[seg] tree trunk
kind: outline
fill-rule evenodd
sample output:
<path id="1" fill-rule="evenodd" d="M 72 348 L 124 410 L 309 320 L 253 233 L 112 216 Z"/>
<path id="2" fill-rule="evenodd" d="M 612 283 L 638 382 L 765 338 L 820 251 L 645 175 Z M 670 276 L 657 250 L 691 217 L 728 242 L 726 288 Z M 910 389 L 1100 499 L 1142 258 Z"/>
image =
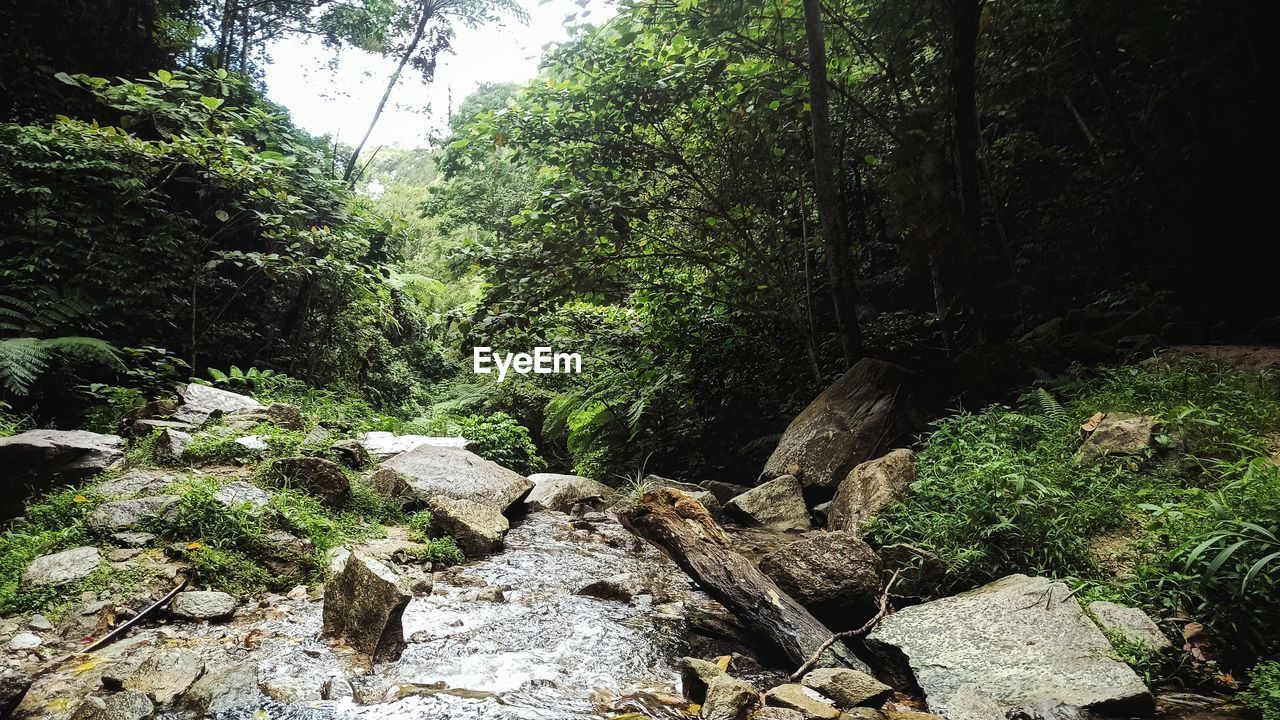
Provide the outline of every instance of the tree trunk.
<path id="1" fill-rule="evenodd" d="M 856 284 L 849 269 L 850 244 L 846 224 L 841 211 L 834 170 L 834 150 L 831 136 L 825 44 L 821 15 L 821 0 L 804 0 L 803 6 L 809 59 L 808 71 L 815 191 L 838 330 L 846 361 L 851 367 L 862 355 L 861 335 L 855 312 Z"/>
<path id="2" fill-rule="evenodd" d="M 360 155 L 375 127 L 404 68 L 415 52 L 423 36 L 426 25 L 434 13 L 433 6 L 427 2 L 423 2 L 420 17 L 412 37 L 400 59 L 397 68 L 391 76 L 384 92 L 377 106 L 367 130 L 359 143 L 353 150 L 344 170 L 343 181 L 349 183 L 354 183 L 353 175 Z"/>
<path id="3" fill-rule="evenodd" d="M 759 570 L 752 562 L 728 548 L 728 538 L 697 501 L 676 490 L 663 488 L 645 495 L 642 502 L 621 512 L 620 520 L 629 530 L 660 548 L 709 595 L 723 605 L 739 619 L 760 643 L 795 667 L 804 663 L 834 636 L 832 632 Z M 851 667 L 865 671 L 866 666 L 842 643 L 836 642 L 827 649 L 820 664 Z"/>

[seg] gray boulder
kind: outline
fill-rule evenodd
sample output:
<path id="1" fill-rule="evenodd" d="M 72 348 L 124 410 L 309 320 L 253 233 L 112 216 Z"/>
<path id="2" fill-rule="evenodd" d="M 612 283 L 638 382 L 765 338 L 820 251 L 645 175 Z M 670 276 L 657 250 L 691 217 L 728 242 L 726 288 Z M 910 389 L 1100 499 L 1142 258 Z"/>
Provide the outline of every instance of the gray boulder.
<path id="1" fill-rule="evenodd" d="M 890 504 L 902 496 L 916 479 L 915 456 L 910 449 L 897 449 L 877 459 L 859 464 L 841 481 L 828 511 L 828 528 L 832 530 L 847 530 L 860 533 L 860 528 L 868 520 L 875 517 Z"/>
<path id="2" fill-rule="evenodd" d="M 433 527 L 453 537 L 463 553 L 469 557 L 480 557 L 494 553 L 502 548 L 505 535 L 509 529 L 509 522 L 501 512 L 491 506 L 465 499 L 455 499 L 443 496 L 434 496 L 425 503 L 431 512 Z"/>
<path id="3" fill-rule="evenodd" d="M 76 484 L 104 471 L 123 458 L 122 439 L 115 435 L 107 435 L 83 431 L 44 430 L 29 431 L 6 438 L 0 438 L 0 467 L 4 467 L 6 492 L 0 497 L 0 522 L 21 514 L 26 500 L 33 494 L 47 491 L 60 486 Z"/>
<path id="4" fill-rule="evenodd" d="M 402 615 L 411 598 L 410 594 L 401 588 L 397 576 L 383 564 L 359 553 L 349 553 L 341 569 L 325 586 L 323 609 L 323 634 L 328 637 L 343 639 L 355 650 L 369 656 L 376 662 L 397 660 L 407 646 L 403 636 Z"/>
<path id="5" fill-rule="evenodd" d="M 874 551 L 854 533 L 838 531 L 812 534 L 765 555 L 760 560 L 759 569 L 768 576 L 784 591 L 826 624 L 836 629 L 857 628 L 877 611 L 882 588 L 880 559 Z"/>
<path id="6" fill-rule="evenodd" d="M 155 706 L 145 693 L 134 690 L 126 690 L 104 698 L 93 696 L 87 697 L 77 705 L 71 716 L 71 720 L 147 720 L 155 714 Z"/>
<path id="7" fill-rule="evenodd" d="M 535 485 L 523 502 L 531 508 L 568 513 L 579 503 L 590 503 L 599 507 L 604 507 L 606 499 L 614 492 L 606 485 L 582 476 L 546 473 L 539 473 L 527 477 Z"/>
<path id="8" fill-rule="evenodd" d="M 773 688 L 766 692 L 766 701 L 768 705 L 796 710 L 801 713 L 805 720 L 836 720 L 841 714 L 826 697 L 800 684 L 788 683 Z"/>
<path id="9" fill-rule="evenodd" d="M 607 600 L 623 602 L 629 602 L 637 595 L 645 593 L 645 588 L 641 579 L 630 573 L 620 573 L 591 582 L 577 590 L 575 594 Z"/>
<path id="10" fill-rule="evenodd" d="M 316 498 L 330 508 L 339 509 L 345 505 L 350 495 L 350 480 L 341 467 L 332 461 L 321 458 L 303 457 L 280 458 L 272 463 L 273 474 L 288 487 L 292 487 Z"/>
<path id="11" fill-rule="evenodd" d="M 177 594 L 172 602 L 171 611 L 174 615 L 180 618 L 197 621 L 226 619 L 232 616 L 237 604 L 235 598 L 227 593 L 215 591 L 189 591 Z"/>
<path id="12" fill-rule="evenodd" d="M 795 477 L 784 475 L 754 488 L 730 500 L 724 507 L 730 516 L 752 525 L 758 525 L 775 531 L 808 530 L 811 526 L 801 484 Z"/>
<path id="13" fill-rule="evenodd" d="M 754 686 L 747 682 L 722 673 L 712 678 L 707 688 L 700 716 L 704 720 L 747 720 L 752 710 L 759 705 L 760 693 Z"/>
<path id="14" fill-rule="evenodd" d="M 204 664 L 192 651 L 180 648 L 163 648 L 149 652 L 133 672 L 122 679 L 121 683 L 126 690 L 134 690 L 143 693 L 157 704 L 166 705 L 188 690 L 204 670 Z"/>
<path id="15" fill-rule="evenodd" d="M 97 494 L 108 500 L 123 500 L 132 498 L 142 495 L 151 495 L 162 494 L 175 479 L 173 475 L 165 473 L 158 474 L 142 470 L 135 470 L 103 483 L 94 489 Z"/>
<path id="16" fill-rule="evenodd" d="M 860 706 L 878 708 L 894 696 L 893 689 L 867 674 L 859 671 L 843 668 L 819 668 L 808 673 L 801 680 L 801 684 L 818 692 L 830 699 L 839 707 L 848 708 Z"/>
<path id="17" fill-rule="evenodd" d="M 110 539 L 114 543 L 122 548 L 129 549 L 136 549 L 143 548 L 149 545 L 156 539 L 156 535 L 150 533 L 140 532 L 123 532 L 112 534 Z"/>
<path id="18" fill-rule="evenodd" d="M 255 511 L 263 508 L 271 501 L 271 493 L 245 481 L 233 481 L 223 485 L 215 492 L 214 500 L 228 508 L 247 508 Z"/>
<path id="19" fill-rule="evenodd" d="M 411 501 L 414 497 L 413 490 L 404 476 L 399 472 L 391 468 L 383 467 L 371 474 L 365 481 L 370 487 L 383 496 L 407 502 Z"/>
<path id="20" fill-rule="evenodd" d="M 1172 649 L 1173 644 L 1152 619 L 1141 609 L 1129 607 L 1106 601 L 1096 601 L 1088 604 L 1088 612 L 1105 632 L 1118 636 L 1128 642 L 1144 648 L 1151 652 L 1161 652 Z"/>
<path id="21" fill-rule="evenodd" d="M 265 408 L 243 407 L 234 409 L 225 413 L 224 425 L 234 429 L 243 430 L 248 429 L 260 424 L 270 424 L 286 430 L 301 431 L 304 427 L 304 421 L 300 410 L 296 406 L 285 403 L 273 403 Z"/>
<path id="22" fill-rule="evenodd" d="M 93 510 L 86 519 L 88 525 L 98 530 L 110 532 L 128 530 L 149 521 L 163 517 L 182 501 L 181 497 L 174 495 L 157 495 L 104 503 Z"/>
<path id="23" fill-rule="evenodd" d="M 153 446 L 153 457 L 157 463 L 168 465 L 180 464 L 187 449 L 193 441 L 192 435 L 183 431 L 172 429 L 165 429 L 158 436 Z"/>
<path id="24" fill-rule="evenodd" d="M 473 501 L 503 512 L 527 495 L 534 485 L 523 476 L 461 448 L 423 445 L 398 455 L 384 462 L 382 466 L 401 472 L 416 498 L 424 502 L 435 496 L 440 496 Z"/>
<path id="25" fill-rule="evenodd" d="M 714 495 L 721 504 L 726 503 L 733 498 L 750 490 L 750 487 L 722 481 L 711 480 L 702 482 L 701 486 Z"/>
<path id="26" fill-rule="evenodd" d="M 188 423 L 197 427 L 203 425 L 216 413 L 220 415 L 243 409 L 266 410 L 262 404 L 250 397 L 205 385 L 191 383 L 179 389 L 182 403 L 170 419 L 180 422 Z"/>
<path id="27" fill-rule="evenodd" d="M 366 433 L 360 440 L 370 455 L 381 461 L 421 447 L 442 447 L 462 449 L 471 449 L 471 441 L 461 437 L 439 437 L 419 435 L 398 435 L 388 432 L 375 431 Z"/>
<path id="28" fill-rule="evenodd" d="M 1041 701 L 1106 714 L 1148 713 L 1154 708 L 1152 694 L 1129 666 L 1112 658 L 1111 645 L 1062 583 L 1043 578 L 1012 575 L 964 594 L 905 608 L 884 618 L 867 639 L 869 647 L 887 661 L 897 661 L 890 673 L 896 682 L 915 683 L 927 696 L 930 711 L 953 720 L 1005 720 L 1007 713 Z"/>
<path id="29" fill-rule="evenodd" d="M 236 664 L 207 670 L 180 699 L 179 705 L 190 712 L 202 717 L 226 713 L 240 713 L 240 717 L 247 717 L 244 711 L 258 708 L 264 700 L 259 689 L 259 668 L 254 660 L 246 660 Z"/>
<path id="30" fill-rule="evenodd" d="M 805 487 L 834 488 L 855 466 L 872 458 L 882 446 L 892 447 L 910 435 L 914 426 L 908 410 L 909 400 L 905 385 L 909 376 L 904 369 L 893 364 L 867 358 L 859 361 L 839 379 L 822 393 L 791 422 L 766 464 L 762 474 L 766 479 L 793 474 Z"/>
<path id="31" fill-rule="evenodd" d="M 85 546 L 71 549 L 37 558 L 28 565 L 21 578 L 22 585 L 30 587 L 45 587 L 66 585 L 86 579 L 98 569 L 103 561 L 98 548 Z"/>
<path id="32" fill-rule="evenodd" d="M 140 438 L 149 436 L 156 431 L 170 429 L 185 432 L 193 432 L 197 429 L 193 424 L 170 420 L 149 418 L 135 420 L 128 426 L 132 436 Z"/>
<path id="33" fill-rule="evenodd" d="M 1084 464 L 1094 464 L 1109 456 L 1119 455 L 1124 456 L 1138 455 L 1153 447 L 1156 434 L 1162 423 L 1155 418 L 1114 413 L 1106 415 L 1082 445 L 1078 455 L 1080 462 Z"/>

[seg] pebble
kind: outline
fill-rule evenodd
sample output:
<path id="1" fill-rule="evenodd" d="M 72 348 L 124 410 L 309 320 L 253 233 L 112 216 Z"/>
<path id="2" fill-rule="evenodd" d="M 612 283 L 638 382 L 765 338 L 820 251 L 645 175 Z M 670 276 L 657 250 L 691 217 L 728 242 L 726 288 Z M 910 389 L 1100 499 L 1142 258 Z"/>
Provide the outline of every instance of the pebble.
<path id="1" fill-rule="evenodd" d="M 42 643 L 41 638 L 36 634 L 29 632 L 23 632 L 14 636 L 8 643 L 9 648 L 16 650 L 31 650 L 39 647 Z"/>
<path id="2" fill-rule="evenodd" d="M 42 615 L 38 614 L 34 615 L 28 620 L 27 627 L 32 630 L 41 631 L 49 631 L 53 629 L 53 625 L 49 619 Z"/>

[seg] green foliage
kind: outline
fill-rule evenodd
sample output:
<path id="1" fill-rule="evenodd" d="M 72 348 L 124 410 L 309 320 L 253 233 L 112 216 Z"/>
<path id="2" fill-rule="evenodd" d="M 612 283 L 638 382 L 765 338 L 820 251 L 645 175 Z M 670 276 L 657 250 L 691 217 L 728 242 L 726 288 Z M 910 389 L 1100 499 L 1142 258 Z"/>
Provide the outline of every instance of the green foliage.
<path id="1" fill-rule="evenodd" d="M 282 429 L 270 423 L 263 423 L 242 432 L 226 432 L 217 427 L 195 435 L 183 454 L 183 462 L 195 466 L 242 460 L 264 461 L 274 458 L 296 455 L 304 444 L 305 437 L 302 433 Z M 265 451 L 253 450 L 237 442 L 238 438 L 254 435 L 268 445 Z"/>
<path id="2" fill-rule="evenodd" d="M 1250 680 L 1247 689 L 1238 696 L 1240 701 L 1259 714 L 1262 720 L 1280 720 L 1280 662 L 1270 661 L 1259 663 L 1250 673 Z"/>
<path id="3" fill-rule="evenodd" d="M 433 517 L 429 511 L 423 510 L 410 516 L 407 523 L 411 539 L 425 546 L 417 555 L 420 560 L 429 562 L 438 567 L 445 567 L 462 563 L 465 558 L 462 552 L 452 537 L 439 535 L 432 528 Z"/>
<path id="4" fill-rule="evenodd" d="M 97 503 L 96 499 L 75 489 L 63 489 L 28 503 L 25 516 L 18 519 L 0 536 L 0 613 L 27 611 L 39 608 L 56 599 L 59 594 L 74 592 L 76 588 L 56 590 L 36 590 L 20 587 L 20 578 L 27 565 L 38 557 L 85 544 L 90 538 L 83 525 L 83 520 Z"/>
<path id="5" fill-rule="evenodd" d="M 76 336 L 50 336 L 71 327 L 89 311 L 79 300 L 60 296 L 42 287 L 38 300 L 30 303 L 15 297 L 0 295 L 0 390 L 16 395 L 25 395 L 55 357 L 78 363 L 123 367 L 117 349 L 109 343 L 95 338 Z"/>
<path id="6" fill-rule="evenodd" d="M 524 475 L 542 472 L 546 466 L 530 437 L 528 430 L 509 415 L 500 412 L 485 416 L 473 415 L 461 419 L 459 423 L 461 435 L 475 444 L 477 454 Z"/>

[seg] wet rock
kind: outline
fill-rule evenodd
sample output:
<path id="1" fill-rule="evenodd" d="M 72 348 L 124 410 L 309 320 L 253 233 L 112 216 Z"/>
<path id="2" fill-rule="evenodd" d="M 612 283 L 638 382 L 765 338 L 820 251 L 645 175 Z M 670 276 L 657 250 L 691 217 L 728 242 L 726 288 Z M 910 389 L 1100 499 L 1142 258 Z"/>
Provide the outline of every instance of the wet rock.
<path id="1" fill-rule="evenodd" d="M 1173 648 L 1172 643 L 1151 618 L 1141 609 L 1129 607 L 1106 601 L 1096 601 L 1088 604 L 1088 611 L 1103 630 L 1121 637 L 1126 641 L 1144 647 L 1151 652 L 1161 652 Z"/>
<path id="2" fill-rule="evenodd" d="M 297 676 L 288 672 L 260 679 L 260 688 L 268 698 L 285 705 L 294 705 L 322 700 L 324 685 L 313 678 Z"/>
<path id="3" fill-rule="evenodd" d="M 214 499 L 225 507 L 233 508 L 246 506 L 254 510 L 263 509 L 270 501 L 272 496 L 269 492 L 247 482 L 241 481 L 233 481 L 223 485 L 215 492 Z"/>
<path id="4" fill-rule="evenodd" d="M 372 457 L 363 444 L 356 440 L 346 439 L 337 441 L 331 445 L 331 449 L 337 456 L 342 465 L 354 470 L 363 470 L 372 464 Z"/>
<path id="5" fill-rule="evenodd" d="M 712 678 L 707 688 L 700 716 L 704 720 L 746 720 L 754 708 L 759 705 L 759 691 L 748 682 L 722 674 Z"/>
<path id="6" fill-rule="evenodd" d="M 612 488 L 583 476 L 547 473 L 539 473 L 527 477 L 535 485 L 523 502 L 531 508 L 569 513 L 577 503 L 592 502 L 598 508 L 605 507 L 605 499 L 613 495 Z"/>
<path id="7" fill-rule="evenodd" d="M 892 594 L 899 597 L 908 597 L 922 599 L 931 599 L 939 596 L 946 581 L 947 566 L 935 553 L 907 544 L 892 544 L 880 548 L 877 553 L 881 559 L 884 581 L 888 582 L 896 572 L 898 578 L 893 587 Z"/>
<path id="8" fill-rule="evenodd" d="M 716 663 L 692 657 L 682 657 L 681 662 L 681 687 L 683 695 L 692 702 L 699 703 L 704 702 L 709 685 L 718 677 L 724 674 L 724 670 Z"/>
<path id="9" fill-rule="evenodd" d="M 882 588 L 880 559 L 873 550 L 852 532 L 813 533 L 762 557 L 759 566 L 779 587 L 830 626 L 839 629 L 856 628 L 877 611 Z"/>
<path id="10" fill-rule="evenodd" d="M 350 682 L 342 678 L 336 677 L 332 677 L 326 680 L 321 690 L 321 697 L 325 700 L 331 700 L 354 699 L 354 689 Z"/>
<path id="11" fill-rule="evenodd" d="M 830 699 L 839 707 L 844 708 L 863 706 L 878 708 L 894 696 L 894 690 L 868 674 L 854 670 L 842 668 L 819 668 L 808 673 L 801 680 L 801 684 L 818 692 Z"/>
<path id="12" fill-rule="evenodd" d="M 372 657 L 375 662 L 397 660 L 406 647 L 402 626 L 402 615 L 411 597 L 399 584 L 398 579 L 386 566 L 373 559 L 358 553 L 351 553 L 342 568 L 326 585 L 323 608 L 323 632 L 325 636 L 343 639 L 354 649 Z"/>
<path id="13" fill-rule="evenodd" d="M 81 701 L 71 716 L 71 720 L 147 720 L 155 714 L 155 706 L 145 693 L 134 690 L 126 690 L 104 698 L 90 696 Z"/>
<path id="14" fill-rule="evenodd" d="M 98 548 L 85 546 L 71 549 L 38 558 L 28 565 L 22 576 L 22 585 L 29 587 L 41 587 L 65 585 L 86 579 L 98 569 L 102 561 Z"/>
<path id="15" fill-rule="evenodd" d="M 228 427 L 241 430 L 248 429 L 260 424 L 270 424 L 285 430 L 300 431 L 304 428 L 303 418 L 300 410 L 295 406 L 285 403 L 274 403 L 264 408 L 242 407 L 226 412 L 224 424 Z"/>
<path id="16" fill-rule="evenodd" d="M 179 594 L 174 598 L 171 608 L 173 615 L 185 619 L 199 621 L 225 619 L 230 617 L 234 612 L 237 604 L 234 597 L 226 593 L 215 591 L 188 591 Z"/>
<path id="17" fill-rule="evenodd" d="M 629 573 L 621 573 L 592 582 L 577 590 L 576 594 L 607 600 L 630 602 L 634 596 L 644 593 L 645 589 L 640 579 Z"/>
<path id="18" fill-rule="evenodd" d="M 76 484 L 104 471 L 123 458 L 121 437 L 84 431 L 32 430 L 0 440 L 0 467 L 4 467 L 6 492 L 0 498 L 0 522 L 20 515 L 26 500 L 33 493 L 45 492 L 58 486 Z"/>
<path id="19" fill-rule="evenodd" d="M 799 711 L 787 708 L 779 707 L 760 707 L 750 715 L 750 720 L 805 720 L 804 714 Z M 841 720 L 845 720 L 842 716 Z"/>
<path id="20" fill-rule="evenodd" d="M 365 482 L 378 493 L 386 497 L 406 501 L 411 500 L 414 496 L 413 491 L 405 477 L 396 470 L 384 467 L 379 469 L 367 478 Z"/>
<path id="21" fill-rule="evenodd" d="M 1153 709 L 1152 695 L 1129 666 L 1112 658 L 1111 645 L 1062 583 L 1043 578 L 1013 575 L 964 594 L 905 608 L 884 618 L 867 639 L 869 647 L 881 657 L 895 684 L 916 684 L 929 699 L 930 710 L 953 720 L 1005 720 L 1006 714 L 1033 701 L 1052 701 L 1105 714 L 1145 713 Z"/>
<path id="22" fill-rule="evenodd" d="M 0 717 L 9 717 L 22 701 L 33 682 L 23 673 L 7 669 L 0 669 Z"/>
<path id="23" fill-rule="evenodd" d="M 186 450 L 193 440 L 192 435 L 178 430 L 166 429 L 158 436 L 153 447 L 153 457 L 158 464 L 175 465 L 180 463 Z"/>
<path id="24" fill-rule="evenodd" d="M 859 464 L 841 481 L 830 508 L 828 528 L 832 530 L 847 530 L 860 533 L 860 527 L 868 520 L 875 517 L 890 504 L 904 495 L 916 478 L 915 455 L 910 449 L 897 449 L 875 460 Z"/>
<path id="25" fill-rule="evenodd" d="M 159 705 L 167 705 L 190 688 L 204 670 L 204 664 L 192 651 L 179 648 L 164 648 L 149 652 L 131 673 L 119 681 L 126 690 L 134 690 L 143 693 Z"/>
<path id="26" fill-rule="evenodd" d="M 175 481 L 175 476 L 165 473 L 159 474 L 141 470 L 136 470 L 124 474 L 118 478 L 105 482 L 95 488 L 95 492 L 107 500 L 126 500 L 142 495 L 152 495 L 163 494 L 169 485 Z"/>
<path id="27" fill-rule="evenodd" d="M 89 515 L 86 521 L 89 526 L 101 531 L 120 531 L 134 528 L 146 522 L 162 518 L 172 510 L 183 499 L 175 495 L 157 495 L 104 503 L 95 508 Z"/>
<path id="28" fill-rule="evenodd" d="M 868 358 L 861 360 L 815 399 L 789 425 L 766 464 L 762 474 L 766 479 L 793 474 L 805 487 L 834 488 L 855 466 L 872 458 L 879 448 L 893 446 L 910 435 L 914 425 L 909 412 L 909 398 L 905 385 L 909 374 L 897 365 Z"/>
<path id="29" fill-rule="evenodd" d="M 423 446 L 400 454 L 382 464 L 402 474 L 417 498 L 425 502 L 436 495 L 472 501 L 503 512 L 523 498 L 533 487 L 533 483 L 523 476 L 463 449 L 450 447 Z"/>
<path id="30" fill-rule="evenodd" d="M 292 487 L 316 498 L 330 508 L 338 509 L 344 506 L 350 495 L 350 480 L 337 463 L 321 458 L 311 457 L 292 457 L 277 460 L 272 463 L 272 473 L 282 481 L 286 487 Z"/>
<path id="31" fill-rule="evenodd" d="M 203 716 L 255 709 L 261 705 L 262 697 L 259 689 L 258 666 L 254 660 L 246 660 L 237 664 L 208 670 L 180 699 L 179 705 L 191 712 Z"/>
<path id="32" fill-rule="evenodd" d="M 472 445 L 466 438 L 458 437 L 437 437 L 418 435 L 396 435 L 389 432 L 374 431 L 365 434 L 361 439 L 362 444 L 371 455 L 380 461 L 385 460 L 400 454 L 422 447 L 442 447 L 462 449 L 469 449 Z"/>
<path id="33" fill-rule="evenodd" d="M 1078 456 L 1081 464 L 1095 464 L 1105 457 L 1115 455 L 1134 455 L 1143 453 L 1153 447 L 1155 434 L 1160 427 L 1160 421 L 1154 418 L 1113 413 L 1107 415 L 1089 436 L 1081 448 Z"/>
<path id="34" fill-rule="evenodd" d="M 714 495 L 718 501 L 722 504 L 726 503 L 733 498 L 750 490 L 750 487 L 727 482 L 711 480 L 701 483 L 701 486 Z"/>
<path id="35" fill-rule="evenodd" d="M 40 647 L 43 643 L 42 639 L 37 634 L 30 632 L 20 632 L 12 637 L 8 642 L 7 647 L 12 650 L 31 650 Z"/>
<path id="36" fill-rule="evenodd" d="M 179 389 L 182 403 L 174 413 L 172 419 L 199 427 L 203 425 L 216 413 L 220 415 L 227 414 L 237 410 L 265 410 L 264 406 L 252 398 L 205 385 L 191 383 Z"/>
<path id="37" fill-rule="evenodd" d="M 154 534 L 142 532 L 121 532 L 112 534 L 110 538 L 113 543 L 123 548 L 143 548 L 151 544 L 157 538 Z"/>
<path id="38" fill-rule="evenodd" d="M 731 516 L 753 525 L 759 525 L 775 531 L 806 530 L 811 528 L 808 511 L 805 503 L 801 484 L 795 477 L 784 475 L 754 488 L 730 500 L 725 506 L 725 510 Z"/>
<path id="39" fill-rule="evenodd" d="M 481 557 L 496 552 L 502 548 L 504 538 L 509 529 L 509 522 L 498 509 L 466 499 L 455 499 L 443 496 L 436 496 L 428 499 L 425 503 L 432 514 L 432 525 L 438 530 L 453 537 L 463 553 L 469 557 Z"/>
<path id="40" fill-rule="evenodd" d="M 840 712 L 822 695 L 799 684 L 787 683 L 773 688 L 766 692 L 766 704 L 795 710 L 801 713 L 805 720 L 835 720 L 840 717 Z"/>

